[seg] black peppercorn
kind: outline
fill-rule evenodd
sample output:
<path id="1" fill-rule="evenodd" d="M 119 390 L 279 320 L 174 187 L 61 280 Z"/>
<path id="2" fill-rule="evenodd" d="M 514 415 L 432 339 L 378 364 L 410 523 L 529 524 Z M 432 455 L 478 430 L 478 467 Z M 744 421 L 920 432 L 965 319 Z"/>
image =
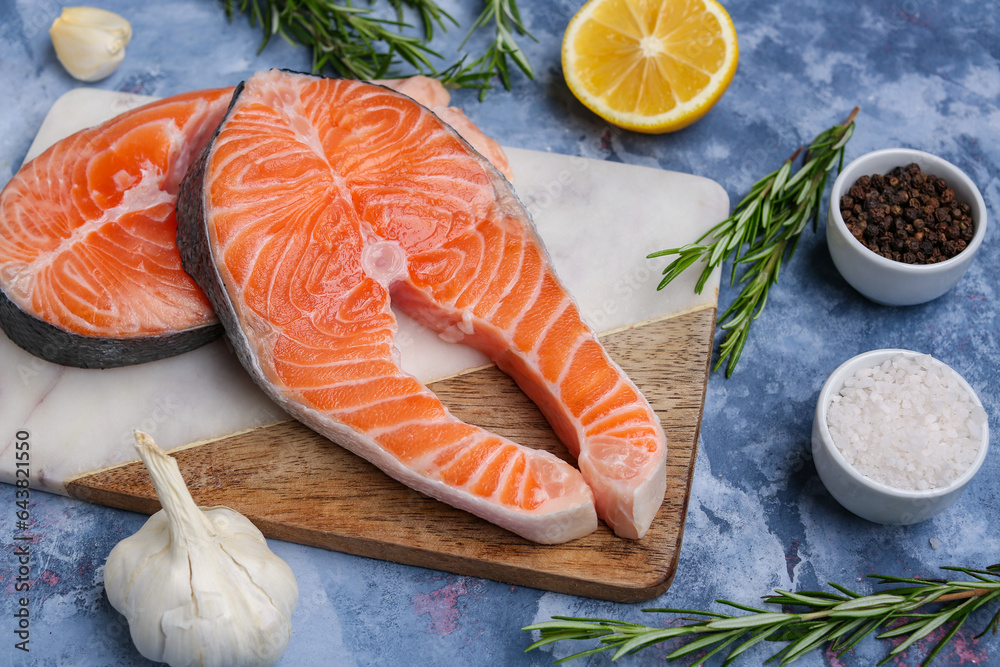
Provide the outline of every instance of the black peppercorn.
<path id="1" fill-rule="evenodd" d="M 956 201 L 954 190 L 940 177 L 923 173 L 918 165 L 914 163 L 894 168 L 885 174 L 866 175 L 859 178 L 839 201 L 841 213 L 851 234 L 871 250 L 887 258 L 908 263 L 925 264 L 939 262 L 954 256 L 966 248 L 975 231 L 969 204 Z"/>

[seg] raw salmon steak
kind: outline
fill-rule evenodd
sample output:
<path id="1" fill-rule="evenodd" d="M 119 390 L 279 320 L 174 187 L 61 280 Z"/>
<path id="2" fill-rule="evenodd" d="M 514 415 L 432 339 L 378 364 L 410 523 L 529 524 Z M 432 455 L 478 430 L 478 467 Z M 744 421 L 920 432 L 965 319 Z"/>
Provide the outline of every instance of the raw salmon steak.
<path id="1" fill-rule="evenodd" d="M 596 529 L 595 510 L 619 535 L 636 539 L 646 532 L 665 494 L 665 438 L 656 415 L 634 385 L 606 353 L 557 279 L 525 209 L 503 176 L 440 118 L 409 98 L 378 85 L 272 71 L 254 75 L 239 89 L 228 115 L 183 184 L 178 202 L 178 242 L 185 267 L 208 294 L 245 368 L 273 399 L 310 427 L 365 458 L 410 487 L 482 517 L 533 541 L 551 543 L 572 540 Z M 390 302 L 446 339 L 475 346 L 506 371 L 539 406 L 579 464 L 579 471 L 552 454 L 524 447 L 455 418 L 426 386 L 401 370 L 394 339 L 397 329 Z"/>
<path id="2" fill-rule="evenodd" d="M 183 270 L 176 244 L 175 197 L 186 170 L 210 138 L 227 110 L 233 88 L 188 93 L 160 100 L 63 139 L 20 169 L 0 194 L 0 325 L 14 342 L 38 356 L 60 364 L 87 367 L 113 367 L 155 360 L 193 349 L 223 333 L 205 295 Z"/>

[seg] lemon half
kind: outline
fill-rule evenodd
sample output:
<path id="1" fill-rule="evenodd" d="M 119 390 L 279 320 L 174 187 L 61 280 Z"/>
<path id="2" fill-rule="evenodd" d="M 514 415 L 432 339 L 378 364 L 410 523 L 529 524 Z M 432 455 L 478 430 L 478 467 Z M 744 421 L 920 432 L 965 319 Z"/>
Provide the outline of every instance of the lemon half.
<path id="1" fill-rule="evenodd" d="M 571 20 L 564 35 L 562 54 L 563 73 L 570 90 L 584 105 L 609 122 L 626 129 L 649 133 L 671 132 L 687 126 L 704 116 L 725 92 L 736 71 L 738 58 L 737 35 L 731 19 L 723 7 L 714 0 L 589 0 Z"/>

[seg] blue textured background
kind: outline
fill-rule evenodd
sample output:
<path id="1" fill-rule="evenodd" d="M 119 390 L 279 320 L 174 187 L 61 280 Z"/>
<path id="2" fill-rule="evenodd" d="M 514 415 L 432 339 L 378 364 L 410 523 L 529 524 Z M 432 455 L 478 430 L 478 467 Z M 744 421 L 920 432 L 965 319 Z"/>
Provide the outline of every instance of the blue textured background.
<path id="1" fill-rule="evenodd" d="M 812 589 L 832 580 L 867 592 L 866 575 L 937 576 L 941 565 L 983 566 L 1000 561 L 999 455 L 992 450 L 978 478 L 955 507 L 931 521 L 904 528 L 867 523 L 840 508 L 820 484 L 808 452 L 812 412 L 819 389 L 830 371 L 852 355 L 879 347 L 904 347 L 933 354 L 963 374 L 982 397 L 995 432 L 1000 406 L 997 220 L 993 219 L 977 261 L 955 289 L 932 303 L 908 308 L 877 307 L 853 291 L 833 268 L 822 235 L 807 231 L 756 325 L 734 378 L 711 375 L 683 548 L 673 587 L 659 599 L 640 605 L 623 605 L 561 595 L 277 542 L 271 546 L 296 571 L 301 591 L 293 638 L 280 665 L 463 664 L 547 664 L 571 651 L 567 645 L 523 655 L 531 637 L 518 628 L 556 614 L 600 616 L 658 624 L 666 618 L 640 612 L 645 605 L 720 609 L 716 597 L 752 604 L 773 588 Z M 582 1 L 521 2 L 524 19 L 538 42 L 523 41 L 538 80 L 515 74 L 513 91 L 495 90 L 480 104 L 473 92 L 455 92 L 452 101 L 502 144 L 660 167 L 709 177 L 723 184 L 733 200 L 815 134 L 843 119 L 854 105 L 862 107 L 847 158 L 888 146 L 913 147 L 938 154 L 962 167 L 980 187 L 992 218 L 1000 195 L 1000 30 L 996 3 L 946 0 L 725 2 L 740 35 L 740 65 L 729 91 L 704 119 L 675 135 L 645 136 L 614 130 L 575 101 L 562 81 L 559 58 L 562 31 Z M 35 492 L 31 498 L 34 533 L 31 654 L 14 651 L 14 488 L 0 484 L 0 665 L 141 665 L 123 618 L 109 606 L 102 585 L 102 564 L 113 545 L 139 528 L 145 517 Z M 277 39 L 258 57 L 259 32 L 242 17 L 228 24 L 219 2 L 194 0 L 151 3 L 104 0 L 99 4 L 131 19 L 135 34 L 123 67 L 97 87 L 157 95 L 235 83 L 256 70 L 274 66 L 309 69 L 309 54 Z M 62 4 L 48 0 L 0 0 L 0 184 L 12 176 L 50 105 L 75 83 L 55 60 L 46 30 Z M 989 617 L 979 612 L 939 658 L 938 664 L 1000 664 L 1000 637 L 973 638 Z M 872 665 L 892 644 L 869 639 L 841 659 L 818 651 L 801 660 L 801 665 Z M 668 648 L 660 645 L 619 662 L 625 665 L 661 664 Z M 467 27 L 480 3 L 454 0 L 441 3 Z M 450 54 L 465 33 L 454 28 L 435 45 Z M 750 653 L 743 664 L 760 664 L 771 646 Z M 719 304 L 725 308 L 737 291 L 724 285 Z M 894 664 L 915 664 L 921 650 Z M 608 664 L 603 654 L 582 664 Z"/>

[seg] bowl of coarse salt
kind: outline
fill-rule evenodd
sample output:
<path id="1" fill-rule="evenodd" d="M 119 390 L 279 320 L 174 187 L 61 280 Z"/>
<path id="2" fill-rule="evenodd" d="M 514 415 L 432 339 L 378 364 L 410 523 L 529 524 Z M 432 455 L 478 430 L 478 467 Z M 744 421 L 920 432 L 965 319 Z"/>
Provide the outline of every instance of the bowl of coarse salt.
<path id="1" fill-rule="evenodd" d="M 813 424 L 812 445 L 815 467 L 825 486 L 839 503 L 859 517 L 883 524 L 904 525 L 924 521 L 947 509 L 958 499 L 983 464 L 988 448 L 989 435 L 987 415 L 978 397 L 970 385 L 950 367 L 929 355 L 902 349 L 880 349 L 861 354 L 845 362 L 832 373 L 820 391 Z"/>

